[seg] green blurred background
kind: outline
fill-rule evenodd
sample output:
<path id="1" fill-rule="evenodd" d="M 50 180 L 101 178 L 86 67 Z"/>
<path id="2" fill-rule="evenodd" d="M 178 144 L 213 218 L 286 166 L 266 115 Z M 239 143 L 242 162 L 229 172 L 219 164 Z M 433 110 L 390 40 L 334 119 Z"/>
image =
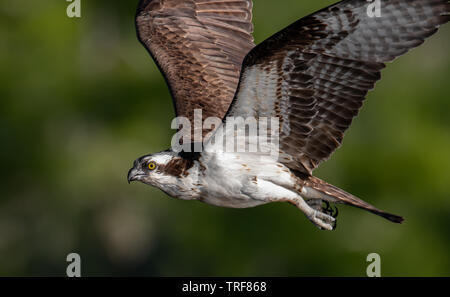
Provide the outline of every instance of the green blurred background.
<path id="1" fill-rule="evenodd" d="M 175 200 L 155 189 L 138 183 L 127 185 L 126 174 L 134 159 L 144 154 L 166 149 L 174 132 L 169 126 L 174 115 L 170 96 L 161 74 L 135 36 L 134 17 L 137 1 L 82 1 L 82 19 L 66 17 L 67 2 L 62 0 L 7 0 L 0 3 L 0 135 L 1 139 L 0 254 L 0 275 L 28 276 L 33 275 L 65 275 L 67 254 L 74 252 L 81 254 L 83 276 L 124 275 L 173 276 L 365 276 L 367 254 L 374 252 L 381 254 L 382 276 L 450 276 L 450 55 L 450 25 L 445 26 L 422 46 L 390 65 L 347 134 L 343 147 L 316 171 L 316 175 L 386 210 L 406 216 L 404 225 L 396 225 L 364 211 L 341 205 L 338 229 L 332 233 L 317 230 L 295 207 L 281 203 L 240 210 L 215 207 L 200 203 Z M 297 19 L 334 2 L 311 0 L 257 1 L 254 6 L 255 41 L 258 43 Z"/>

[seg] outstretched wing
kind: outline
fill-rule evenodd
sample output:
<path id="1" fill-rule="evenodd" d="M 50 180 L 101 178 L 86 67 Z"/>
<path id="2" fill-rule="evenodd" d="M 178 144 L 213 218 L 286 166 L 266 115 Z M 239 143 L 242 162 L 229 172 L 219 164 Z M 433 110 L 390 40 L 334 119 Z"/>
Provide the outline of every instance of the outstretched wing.
<path id="1" fill-rule="evenodd" d="M 280 122 L 280 161 L 289 167 L 308 174 L 335 151 L 341 144 L 345 132 L 358 112 L 368 91 L 373 88 L 376 81 L 380 79 L 380 70 L 385 67 L 384 63 L 390 61 L 424 42 L 425 38 L 436 32 L 438 27 L 449 20 L 450 4 L 445 0 L 392 0 L 381 1 L 381 17 L 370 17 L 367 11 L 374 12 L 368 6 L 374 4 L 365 0 L 345 0 L 299 20 L 255 47 L 245 58 L 239 87 L 227 116 L 257 117 L 266 116 L 278 117 Z"/>
<path id="2" fill-rule="evenodd" d="M 187 117 L 193 123 L 194 109 L 202 109 L 203 119 L 211 116 L 222 118 L 228 109 L 237 88 L 242 62 L 245 56 L 253 46 L 252 0 L 141 0 L 137 9 L 136 24 L 139 40 L 146 47 L 164 75 L 172 96 L 177 116 Z"/>

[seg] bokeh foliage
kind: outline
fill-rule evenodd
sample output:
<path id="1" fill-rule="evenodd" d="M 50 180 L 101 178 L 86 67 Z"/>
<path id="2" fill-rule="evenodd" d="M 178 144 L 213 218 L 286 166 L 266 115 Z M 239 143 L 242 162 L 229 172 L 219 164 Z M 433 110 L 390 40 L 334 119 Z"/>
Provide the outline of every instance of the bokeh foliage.
<path id="1" fill-rule="evenodd" d="M 384 209 L 407 217 L 404 225 L 395 225 L 361 210 L 341 206 L 338 230 L 331 232 L 321 232 L 308 222 L 300 211 L 287 204 L 273 204 L 242 210 L 219 208 L 196 202 L 177 201 L 144 184 L 127 185 L 126 174 L 134 159 L 146 153 L 167 149 L 174 131 L 169 128 L 173 113 L 171 100 L 162 76 L 136 38 L 134 25 L 135 1 L 82 0 L 82 19 L 69 19 L 65 12 L 68 2 L 61 0 L 7 0 L 0 3 L 0 135 L 1 139 L 0 254 L 0 275 L 65 275 L 67 253 L 75 252 L 82 256 L 82 275 L 210 276 L 365 276 L 367 254 L 377 251 L 381 256 L 382 274 L 386 276 L 437 276 L 450 275 L 450 72 L 450 25 L 446 26 L 422 46 L 390 65 L 347 134 L 343 147 L 325 164 L 317 170 L 316 175 Z M 305 0 L 256 1 L 254 10 L 255 38 L 257 43 L 299 18 L 334 2 Z"/>

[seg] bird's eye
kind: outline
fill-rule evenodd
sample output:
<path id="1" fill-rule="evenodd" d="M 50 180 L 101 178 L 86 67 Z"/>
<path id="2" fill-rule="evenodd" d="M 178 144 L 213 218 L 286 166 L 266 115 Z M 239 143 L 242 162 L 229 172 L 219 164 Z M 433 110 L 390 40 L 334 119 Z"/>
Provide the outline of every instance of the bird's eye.
<path id="1" fill-rule="evenodd" d="M 147 164 L 149 165 L 147 165 L 149 170 L 153 170 L 157 167 L 156 166 L 155 162 L 152 161 Z"/>

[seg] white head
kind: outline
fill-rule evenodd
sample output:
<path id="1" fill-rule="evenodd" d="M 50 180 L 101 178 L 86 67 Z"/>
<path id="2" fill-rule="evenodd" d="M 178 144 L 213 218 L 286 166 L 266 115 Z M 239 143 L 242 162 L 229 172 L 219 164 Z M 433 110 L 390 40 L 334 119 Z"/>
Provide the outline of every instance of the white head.
<path id="1" fill-rule="evenodd" d="M 128 182 L 138 181 L 158 188 L 170 195 L 179 198 L 185 190 L 184 187 L 186 183 L 181 180 L 187 180 L 189 174 L 188 170 L 194 166 L 195 155 L 191 154 L 187 155 L 183 153 L 179 154 L 171 150 L 167 150 L 159 153 L 146 155 L 135 160 L 133 166 L 128 173 Z"/>

